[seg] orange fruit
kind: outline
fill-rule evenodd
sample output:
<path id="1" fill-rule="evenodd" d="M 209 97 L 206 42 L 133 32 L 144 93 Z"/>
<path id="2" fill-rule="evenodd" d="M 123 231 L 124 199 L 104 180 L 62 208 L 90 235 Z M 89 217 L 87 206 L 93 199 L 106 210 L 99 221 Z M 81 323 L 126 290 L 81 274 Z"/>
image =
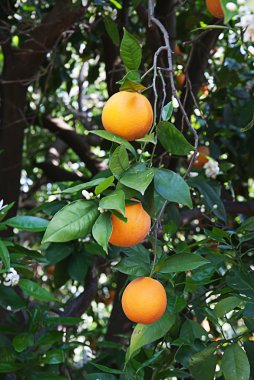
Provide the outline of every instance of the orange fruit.
<path id="1" fill-rule="evenodd" d="M 196 159 L 193 164 L 193 168 L 203 168 L 203 167 L 208 161 L 207 155 L 208 157 L 210 154 L 210 149 L 208 147 L 204 146 L 199 146 L 197 149 L 197 150 L 199 154 L 197 158 Z"/>
<path id="2" fill-rule="evenodd" d="M 206 0 L 206 5 L 208 10 L 211 14 L 213 16 L 217 18 L 222 18 L 224 17 L 224 13 L 222 8 L 220 0 Z"/>
<path id="3" fill-rule="evenodd" d="M 109 241 L 112 245 L 123 247 L 129 247 L 137 244 L 142 242 L 145 238 L 149 232 L 151 223 L 151 219 L 147 212 L 143 208 L 141 203 L 130 205 L 126 205 L 125 209 L 127 221 L 126 223 L 113 214 L 111 215 L 112 231 Z"/>
<path id="4" fill-rule="evenodd" d="M 143 137 L 151 128 L 153 121 L 153 110 L 151 104 L 145 96 L 139 93 L 135 92 L 120 91 L 109 98 L 103 109 L 102 116 L 102 124 L 106 130 L 126 139 L 126 140 L 131 141 Z"/>
<path id="5" fill-rule="evenodd" d="M 160 282 L 156 280 L 149 277 L 142 277 L 131 281 L 125 289 L 122 296 L 122 305 L 124 312 L 128 319 L 134 322 L 144 324 L 150 324 L 155 322 L 161 318 L 164 313 L 166 309 L 167 303 L 167 299 L 166 292 L 164 288 Z"/>
<path id="6" fill-rule="evenodd" d="M 46 271 L 48 275 L 53 275 L 55 270 L 55 265 L 50 265 L 46 267 Z"/>
<path id="7" fill-rule="evenodd" d="M 182 73 L 182 74 L 177 75 L 177 77 L 176 77 L 179 89 L 183 89 L 182 88 L 184 84 L 186 79 L 186 75 Z"/>

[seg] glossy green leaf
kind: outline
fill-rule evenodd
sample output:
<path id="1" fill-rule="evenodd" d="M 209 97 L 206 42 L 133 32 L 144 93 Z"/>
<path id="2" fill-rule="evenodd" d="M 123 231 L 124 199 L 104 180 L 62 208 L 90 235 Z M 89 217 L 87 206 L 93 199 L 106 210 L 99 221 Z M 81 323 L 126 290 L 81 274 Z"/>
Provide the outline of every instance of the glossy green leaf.
<path id="1" fill-rule="evenodd" d="M 127 151 L 125 147 L 121 145 L 122 146 L 117 147 L 112 154 L 109 161 L 109 167 L 113 175 L 117 178 L 119 178 L 125 170 L 127 170 L 129 166 L 129 160 Z"/>
<path id="2" fill-rule="evenodd" d="M 98 204 L 94 201 L 78 200 L 69 204 L 56 213 L 50 222 L 43 238 L 43 243 L 50 242 L 65 242 L 76 239 L 81 238 L 85 238 L 91 230 L 94 223 L 99 214 L 98 209 Z"/>
<path id="3" fill-rule="evenodd" d="M 88 259 L 82 250 L 81 252 L 74 252 L 69 259 L 68 264 L 68 272 L 71 278 L 81 283 L 83 283 L 85 279 L 85 277 L 88 271 Z"/>
<path id="4" fill-rule="evenodd" d="M 210 263 L 209 261 L 198 255 L 190 253 L 184 254 L 186 253 L 181 253 L 183 254 L 176 254 L 168 258 L 157 265 L 156 270 L 162 273 L 170 273 L 186 271 L 193 270 L 206 264 Z"/>
<path id="5" fill-rule="evenodd" d="M 238 5 L 236 0 L 230 0 L 232 1 L 230 2 L 235 4 L 235 9 L 234 11 L 230 10 L 227 6 L 228 2 L 228 0 L 220 0 L 221 4 L 224 14 L 224 23 L 228 23 L 234 16 L 238 15 L 239 10 L 238 9 Z"/>
<path id="6" fill-rule="evenodd" d="M 144 137 L 134 140 L 138 142 L 148 144 L 146 143 L 151 143 L 155 145 L 156 144 L 155 135 L 154 133 L 148 133 L 150 134 L 146 134 Z"/>
<path id="7" fill-rule="evenodd" d="M 113 269 L 116 269 L 121 272 L 127 274 L 131 276 L 139 277 L 140 276 L 148 276 L 151 270 L 150 265 L 150 252 L 143 247 L 143 248 L 139 250 L 137 245 L 137 247 L 132 247 L 128 250 L 130 251 L 124 250 L 124 252 L 129 252 L 128 256 L 121 259 L 119 263 L 114 266 Z"/>
<path id="8" fill-rule="evenodd" d="M 217 303 L 214 309 L 214 312 L 218 318 L 222 317 L 229 312 L 233 310 L 240 305 L 242 300 L 239 297 L 233 296 L 229 297 L 228 297 L 221 300 Z"/>
<path id="9" fill-rule="evenodd" d="M 46 301 L 50 302 L 51 301 L 55 301 L 55 299 L 53 295 L 49 293 L 46 289 L 42 288 L 40 284 L 27 279 L 22 279 L 19 281 L 19 285 L 22 290 L 25 294 L 34 298 L 41 301 Z"/>
<path id="10" fill-rule="evenodd" d="M 164 121 L 163 121 L 158 124 L 157 128 L 157 132 L 158 138 L 160 142 L 166 151 L 171 153 L 175 155 L 179 155 L 181 156 L 188 155 L 194 148 L 186 139 L 180 131 L 172 124 L 168 122 Z"/>
<path id="11" fill-rule="evenodd" d="M 120 91 L 138 92 L 139 91 L 146 89 L 144 88 L 146 87 L 141 84 L 141 77 L 139 72 L 134 70 L 130 70 L 132 71 L 128 71 L 126 75 L 119 81 L 116 83 L 121 85 L 120 87 Z"/>
<path id="12" fill-rule="evenodd" d="M 60 364 L 64 362 L 65 361 L 64 352 L 63 350 L 59 349 L 50 349 L 52 350 L 48 351 L 42 359 L 42 363 L 47 364 L 55 365 L 56 364 Z"/>
<path id="13" fill-rule="evenodd" d="M 120 212 L 125 216 L 125 194 L 123 190 L 117 190 L 101 199 L 99 203 L 99 207 L 103 209 L 112 210 L 116 210 Z"/>
<path id="14" fill-rule="evenodd" d="M 118 144 L 122 145 L 128 150 L 135 156 L 136 156 L 136 152 L 133 146 L 126 140 L 125 139 L 110 132 L 105 130 L 99 130 L 95 131 L 90 131 L 90 133 L 94 134 L 100 137 Z"/>
<path id="15" fill-rule="evenodd" d="M 171 101 L 163 107 L 162 114 L 162 119 L 163 121 L 167 121 L 171 118 L 173 111 L 173 102 Z"/>
<path id="16" fill-rule="evenodd" d="M 235 343 L 226 348 L 225 352 L 222 358 L 222 363 L 221 367 L 225 380 L 249 380 L 250 376 L 250 367 L 248 359 L 246 354 L 244 350 L 236 343 Z"/>
<path id="17" fill-rule="evenodd" d="M 113 185 L 114 179 L 114 178 L 115 177 L 111 176 L 107 178 L 102 182 L 95 188 L 95 194 L 98 195 L 100 194 Z"/>
<path id="18" fill-rule="evenodd" d="M 46 220 L 38 217 L 30 216 L 17 216 L 12 218 L 5 221 L 5 224 L 13 228 L 15 228 L 26 231 L 32 231 L 37 232 L 44 231 L 47 227 L 49 222 Z"/>
<path id="19" fill-rule="evenodd" d="M 190 190 L 187 184 L 181 176 L 177 174 L 172 171 L 165 169 L 155 169 L 154 181 L 155 189 L 163 198 L 171 202 L 174 202 L 182 204 L 192 208 L 192 202 L 190 194 Z"/>
<path id="20" fill-rule="evenodd" d="M 86 380 L 116 380 L 116 377 L 114 375 L 102 373 L 91 373 L 86 375 Z"/>
<path id="21" fill-rule="evenodd" d="M 116 369 L 112 369 L 106 366 L 91 362 L 90 363 L 91 365 L 104 372 L 112 374 L 123 374 L 124 372 L 124 371 Z"/>
<path id="22" fill-rule="evenodd" d="M 7 272 L 10 268 L 10 255 L 8 250 L 6 246 L 2 240 L 0 240 L 0 259 L 2 262 L 4 266 L 4 268 Z"/>
<path id="23" fill-rule="evenodd" d="M 71 243 L 68 244 L 64 243 L 51 243 L 47 249 L 45 253 L 46 258 L 49 264 L 55 264 L 59 262 L 67 257 L 73 252 L 74 248 L 73 244 Z"/>
<path id="24" fill-rule="evenodd" d="M 149 325 L 137 324 L 133 332 L 131 337 L 130 346 L 126 356 L 126 361 L 129 361 L 134 354 L 142 347 L 147 344 L 151 343 L 156 340 L 157 340 L 166 335 L 166 334 L 175 322 L 175 315 L 171 314 L 167 311 L 166 311 L 159 321 L 156 322 Z"/>
<path id="25" fill-rule="evenodd" d="M 88 182 L 81 184 L 70 187 L 63 190 L 62 193 L 67 193 L 69 194 L 76 193 L 83 190 L 89 189 L 93 187 L 98 185 L 106 179 L 107 178 L 99 178 L 92 180 Z"/>
<path id="26" fill-rule="evenodd" d="M 120 179 L 120 182 L 124 185 L 131 188 L 136 190 L 143 194 L 149 185 L 152 181 L 154 176 L 154 173 L 152 169 L 147 169 L 145 164 L 141 163 L 139 163 L 129 168 Z"/>
<path id="27" fill-rule="evenodd" d="M 104 19 L 104 22 L 105 28 L 107 32 L 113 43 L 117 46 L 119 46 L 120 42 L 120 38 L 117 24 L 116 23 L 110 16 L 106 16 Z"/>
<path id="28" fill-rule="evenodd" d="M 217 346 L 216 342 L 215 344 L 211 344 L 210 346 L 199 352 L 195 354 L 191 357 L 189 362 L 190 370 L 195 380 L 204 380 L 204 372 L 206 380 L 213 380 L 214 378 L 217 361 L 217 357 L 213 354 L 216 350 Z"/>
<path id="29" fill-rule="evenodd" d="M 215 182 L 215 181 L 208 180 L 201 176 L 197 176 L 199 177 L 189 179 L 188 182 L 190 186 L 196 188 L 203 196 L 204 203 L 208 210 L 214 213 L 214 215 L 218 217 L 220 219 L 225 222 L 227 218 L 227 217 L 224 205 L 220 197 L 220 185 L 216 183 Z"/>
<path id="30" fill-rule="evenodd" d="M 93 236 L 96 241 L 104 250 L 104 251 L 108 253 L 108 242 L 110 238 L 112 231 L 112 226 L 111 222 L 110 213 L 102 213 L 98 218 L 93 227 L 92 232 Z"/>
<path id="31" fill-rule="evenodd" d="M 127 70 L 138 70 L 141 63 L 142 53 L 141 47 L 139 43 L 136 38 L 125 29 L 124 30 L 124 34 L 120 47 L 120 55 L 123 62 Z"/>
<path id="32" fill-rule="evenodd" d="M 248 272 L 247 267 L 246 270 L 241 269 L 243 270 L 232 268 L 228 273 L 226 277 L 226 283 L 230 288 L 234 289 L 240 294 L 242 294 L 252 299 L 253 303 L 254 301 L 254 274 L 251 270 L 251 272 Z"/>
<path id="33" fill-rule="evenodd" d="M 21 352 L 25 350 L 27 348 L 33 345 L 34 341 L 34 337 L 33 334 L 25 332 L 15 336 L 12 342 L 14 348 L 17 352 Z"/>

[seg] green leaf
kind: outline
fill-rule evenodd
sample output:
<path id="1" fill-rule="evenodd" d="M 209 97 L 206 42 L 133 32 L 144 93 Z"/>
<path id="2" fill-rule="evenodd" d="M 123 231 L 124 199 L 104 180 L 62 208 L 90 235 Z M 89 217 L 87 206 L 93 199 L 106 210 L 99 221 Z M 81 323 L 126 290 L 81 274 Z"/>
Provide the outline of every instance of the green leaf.
<path id="1" fill-rule="evenodd" d="M 12 310 L 17 310 L 25 308 L 27 304 L 27 302 L 18 295 L 14 289 L 15 288 L 8 287 L 1 285 L 0 286 L 0 305 L 5 309 L 7 309 L 9 305 L 10 307 L 11 305 Z"/>
<path id="2" fill-rule="evenodd" d="M 254 215 L 253 217 L 247 218 L 237 229 L 238 232 L 247 231 L 254 231 Z"/>
<path id="3" fill-rule="evenodd" d="M 125 216 L 125 194 L 123 190 L 117 190 L 106 196 L 100 200 L 99 205 L 100 208 L 105 209 L 112 210 L 116 210 L 120 212 Z"/>
<path id="4" fill-rule="evenodd" d="M 175 173 L 172 171 L 165 169 L 155 169 L 155 174 L 154 178 L 155 190 L 165 199 L 171 202 L 174 202 L 182 204 L 192 208 L 192 202 L 188 185 L 180 175 Z"/>
<path id="5" fill-rule="evenodd" d="M 254 126 L 254 113 L 252 119 L 245 127 L 244 127 L 239 130 L 242 132 L 246 132 L 253 128 Z"/>
<path id="6" fill-rule="evenodd" d="M 246 271 L 243 270 L 231 269 L 228 273 L 226 277 L 226 283 L 230 288 L 234 289 L 241 294 L 242 294 L 250 298 L 254 301 L 254 274 L 252 271 L 248 272 L 246 267 Z"/>
<path id="7" fill-rule="evenodd" d="M 162 114 L 162 119 L 163 121 L 167 121 L 171 118 L 173 111 L 173 102 L 171 101 L 163 107 Z"/>
<path id="8" fill-rule="evenodd" d="M 12 344 L 14 348 L 17 352 L 21 352 L 25 350 L 26 348 L 31 347 L 34 343 L 34 339 L 33 334 L 25 332 L 15 336 L 12 342 Z"/>
<path id="9" fill-rule="evenodd" d="M 207 208 L 216 216 L 223 221 L 226 222 L 227 216 L 224 205 L 220 197 L 220 185 L 216 183 L 215 182 L 215 181 L 208 180 L 201 176 L 197 176 L 199 177 L 187 179 L 190 186 L 196 188 L 204 197 L 204 203 Z"/>
<path id="10" fill-rule="evenodd" d="M 135 246 L 137 247 L 131 247 L 129 251 L 128 250 L 124 250 L 124 252 L 129 252 L 129 256 L 121 259 L 121 261 L 112 268 L 116 269 L 121 272 L 127 274 L 131 276 L 139 277 L 140 276 L 145 276 L 149 275 L 150 271 L 150 252 L 143 247 L 137 248 L 140 246 Z"/>
<path id="11" fill-rule="evenodd" d="M 228 23 L 234 16 L 238 15 L 239 10 L 238 9 L 238 5 L 236 0 L 232 0 L 230 1 L 236 5 L 236 10 L 234 11 L 229 10 L 227 7 L 228 0 L 220 0 L 221 5 L 224 13 L 224 23 Z"/>
<path id="12" fill-rule="evenodd" d="M 98 206 L 96 202 L 92 201 L 77 200 L 77 201 L 71 203 L 64 207 L 54 215 L 48 226 L 43 238 L 43 243 L 50 242 L 66 242 L 68 241 L 86 237 L 90 231 L 99 213 L 98 210 Z"/>
<path id="13" fill-rule="evenodd" d="M 254 364 L 253 360 L 254 354 L 254 342 L 252 341 L 245 341 L 244 344 L 244 348 L 245 350 L 249 361 L 251 374 L 251 378 L 253 378 L 254 374 Z"/>
<path id="14" fill-rule="evenodd" d="M 143 163 L 139 163 L 129 168 L 120 179 L 120 183 L 121 183 L 126 186 L 136 190 L 143 194 L 145 193 L 145 191 L 149 185 L 152 181 L 154 176 L 154 173 L 152 169 L 147 169 L 145 164 Z"/>
<path id="15" fill-rule="evenodd" d="M 95 131 L 90 131 L 90 133 L 94 134 L 100 137 L 118 144 L 122 145 L 128 150 L 136 157 L 136 152 L 132 145 L 126 140 L 123 138 L 112 133 L 108 131 L 102 130 L 99 130 Z"/>
<path id="16" fill-rule="evenodd" d="M 3 207 L 0 211 L 0 223 L 3 220 L 8 213 L 9 210 L 14 206 L 15 202 L 13 202 Z"/>
<path id="17" fill-rule="evenodd" d="M 41 346 L 46 346 L 61 342 L 63 337 L 63 332 L 57 331 L 52 331 L 44 333 L 38 338 L 38 339 L 36 342 L 36 346 L 40 347 Z"/>
<path id="18" fill-rule="evenodd" d="M 155 145 L 156 144 L 155 135 L 154 133 L 148 133 L 150 134 L 146 134 L 144 137 L 134 140 L 141 143 L 151 143 Z"/>
<path id="19" fill-rule="evenodd" d="M 47 364 L 55 365 L 57 364 L 64 363 L 65 359 L 64 355 L 64 351 L 61 349 L 53 349 L 49 351 L 48 351 L 42 359 L 42 363 Z"/>
<path id="20" fill-rule="evenodd" d="M 151 365 L 152 364 L 157 361 L 157 360 L 161 355 L 164 351 L 165 350 L 161 350 L 161 351 L 156 352 L 153 356 L 141 364 L 142 365 L 138 368 L 137 373 L 142 369 L 146 367 Z"/>
<path id="21" fill-rule="evenodd" d="M 48 317 L 45 322 L 47 326 L 51 327 L 54 326 L 62 325 L 67 326 L 75 326 L 83 321 L 81 318 L 75 317 Z"/>
<path id="22" fill-rule="evenodd" d="M 119 82 L 118 80 L 117 84 L 121 84 L 120 88 L 120 92 L 121 91 L 138 92 L 139 91 L 146 89 L 144 88 L 146 87 L 141 84 L 141 77 L 139 72 L 134 70 L 130 70 Z"/>
<path id="23" fill-rule="evenodd" d="M 183 324 L 181 328 L 180 335 L 178 340 L 181 344 L 185 343 L 186 344 L 193 344 L 197 339 L 201 340 L 203 338 L 201 337 L 206 337 L 207 335 L 206 331 L 200 326 L 200 324 L 195 321 L 188 319 L 183 323 Z M 173 342 L 176 344 L 176 341 Z"/>
<path id="24" fill-rule="evenodd" d="M 107 373 L 114 374 L 123 374 L 124 372 L 124 371 L 116 369 L 112 369 L 106 366 L 91 362 L 89 364 L 93 365 L 93 366 L 102 371 Z"/>
<path id="25" fill-rule="evenodd" d="M 85 183 L 73 186 L 63 190 L 62 193 L 67 193 L 69 194 L 76 193 L 83 190 L 89 189 L 93 187 L 98 185 L 103 182 L 106 178 L 98 178 L 96 179 L 95 179 Z"/>
<path id="26" fill-rule="evenodd" d="M 0 259 L 2 260 L 4 267 L 5 270 L 8 271 L 9 271 L 10 267 L 10 255 L 8 250 L 6 246 L 2 240 L 0 240 Z"/>
<path id="27" fill-rule="evenodd" d="M 225 380 L 249 380 L 250 376 L 250 367 L 248 359 L 246 353 L 240 347 L 236 342 L 226 349 L 224 354 L 222 358 L 222 363 L 221 367 Z"/>
<path id="28" fill-rule="evenodd" d="M 105 28 L 107 32 L 113 43 L 117 46 L 119 46 L 120 40 L 120 38 L 118 28 L 116 23 L 110 16 L 106 16 L 104 19 L 104 22 Z"/>
<path id="29" fill-rule="evenodd" d="M 120 55 L 123 62 L 127 69 L 128 70 L 138 70 L 141 63 L 142 53 L 142 51 L 139 43 L 133 35 L 129 33 L 125 28 L 124 30 L 124 34 L 120 47 Z"/>
<path id="30" fill-rule="evenodd" d="M 49 222 L 46 220 L 38 217 L 30 216 L 16 216 L 5 221 L 5 224 L 13 228 L 15 228 L 26 231 L 32 231 L 37 232 L 44 231 L 47 227 Z"/>
<path id="31" fill-rule="evenodd" d="M 19 281 L 19 285 L 22 290 L 25 294 L 34 298 L 41 301 L 46 301 L 50 302 L 51 301 L 55 301 L 55 300 L 54 296 L 50 294 L 47 290 L 41 287 L 41 285 L 34 282 L 30 280 L 26 279 L 22 279 Z"/>
<path id="32" fill-rule="evenodd" d="M 74 248 L 72 244 L 73 243 L 68 244 L 64 243 L 51 243 L 47 249 L 45 253 L 46 258 L 49 264 L 55 264 L 61 261 L 67 257 L 73 252 Z"/>
<path id="33" fill-rule="evenodd" d="M 114 181 L 114 177 L 112 176 L 105 179 L 105 180 L 98 185 L 95 189 L 95 194 L 98 195 L 100 194 L 112 185 Z"/>
<path id="34" fill-rule="evenodd" d="M 222 317 L 229 312 L 233 310 L 238 306 L 240 305 L 241 301 L 240 297 L 230 296 L 219 301 L 216 305 L 214 309 L 214 312 L 218 318 Z"/>
<path id="35" fill-rule="evenodd" d="M 23 365 L 15 364 L 17 363 L 7 362 L 3 362 L 1 363 L 0 364 L 0 373 L 8 373 L 15 372 L 23 367 L 21 366 Z"/>
<path id="36" fill-rule="evenodd" d="M 137 324 L 133 332 L 131 337 L 130 346 L 126 356 L 126 362 L 130 360 L 133 355 L 143 346 L 151 343 L 156 340 L 157 340 L 166 335 L 166 334 L 175 323 L 175 315 L 171 314 L 166 310 L 164 314 L 161 319 L 156 322 L 149 325 Z"/>
<path id="37" fill-rule="evenodd" d="M 100 373 L 91 373 L 86 375 L 86 380 L 116 380 L 116 377 L 110 374 Z"/>
<path id="38" fill-rule="evenodd" d="M 189 364 L 190 370 L 195 380 L 204 380 L 204 373 L 205 375 L 205 379 L 208 380 L 213 380 L 214 378 L 217 361 L 217 356 L 213 355 L 216 350 L 218 345 L 215 343 L 216 344 L 211 344 L 210 346 L 199 352 L 193 355 L 190 359 Z"/>
<path id="39" fill-rule="evenodd" d="M 99 245 L 108 253 L 108 242 L 112 232 L 112 226 L 111 222 L 110 215 L 109 213 L 102 213 L 98 218 L 93 227 L 92 232 L 94 238 Z"/>
<path id="40" fill-rule="evenodd" d="M 188 155 L 194 148 L 185 138 L 181 132 L 172 124 L 166 121 L 163 121 L 158 124 L 157 128 L 157 132 L 158 138 L 165 150 L 175 155 L 179 155 L 181 156 Z"/>
<path id="41" fill-rule="evenodd" d="M 88 271 L 88 259 L 86 255 L 82 251 L 80 252 L 74 252 L 71 256 L 68 262 L 68 272 L 70 276 L 73 280 L 80 281 L 78 282 L 83 283 L 86 275 Z"/>
<path id="42" fill-rule="evenodd" d="M 189 253 L 187 254 L 184 253 L 180 254 L 176 254 L 168 258 L 164 261 L 163 261 L 156 266 L 156 271 L 160 272 L 161 273 L 170 273 L 186 271 L 193 270 L 199 267 L 210 263 L 209 261 L 205 259 L 201 256 L 195 254 Z"/>
<path id="43" fill-rule="evenodd" d="M 110 158 L 109 163 L 109 167 L 113 175 L 117 178 L 119 178 L 122 173 L 129 168 L 129 160 L 127 151 L 125 147 L 124 146 L 120 146 L 116 148 Z"/>

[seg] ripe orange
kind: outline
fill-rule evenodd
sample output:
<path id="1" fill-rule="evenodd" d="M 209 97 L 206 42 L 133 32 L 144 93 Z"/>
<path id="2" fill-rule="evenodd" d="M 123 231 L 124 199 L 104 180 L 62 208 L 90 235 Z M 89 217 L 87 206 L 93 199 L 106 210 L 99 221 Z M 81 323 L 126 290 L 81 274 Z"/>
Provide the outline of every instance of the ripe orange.
<path id="1" fill-rule="evenodd" d="M 105 129 L 115 134 L 124 138 L 129 141 L 132 141 L 136 139 L 141 138 L 150 130 L 153 122 L 153 110 L 151 104 L 145 96 L 136 92 L 120 91 L 109 98 L 103 109 L 102 116 L 102 122 Z"/>
<path id="2" fill-rule="evenodd" d="M 178 75 L 176 76 L 178 77 L 176 77 L 179 89 L 183 89 L 182 88 L 184 84 L 186 79 L 186 75 L 183 73 Z"/>
<path id="3" fill-rule="evenodd" d="M 208 161 L 207 155 L 208 157 L 210 154 L 210 149 L 208 147 L 204 146 L 199 146 L 197 149 L 197 150 L 199 154 L 197 158 L 194 162 L 193 164 L 193 168 L 199 168 L 199 169 L 203 167 Z"/>
<path id="4" fill-rule="evenodd" d="M 220 0 L 206 0 L 206 4 L 207 8 L 211 14 L 212 15 L 217 18 L 222 18 L 224 17 L 224 13 L 222 8 Z"/>
<path id="5" fill-rule="evenodd" d="M 166 292 L 164 288 L 160 282 L 156 280 L 149 277 L 142 277 L 131 281 L 125 289 L 122 296 L 122 305 L 125 315 L 132 321 L 137 323 L 146 324 L 150 324 L 155 322 L 161 318 L 164 313 L 166 309 L 167 303 L 167 299 Z"/>
<path id="6" fill-rule="evenodd" d="M 111 215 L 112 231 L 109 241 L 111 244 L 122 247 L 129 247 L 137 244 L 142 242 L 145 238 L 149 232 L 151 223 L 151 218 L 143 208 L 141 203 L 131 205 L 127 205 L 125 209 L 127 221 L 126 223 L 114 215 Z"/>

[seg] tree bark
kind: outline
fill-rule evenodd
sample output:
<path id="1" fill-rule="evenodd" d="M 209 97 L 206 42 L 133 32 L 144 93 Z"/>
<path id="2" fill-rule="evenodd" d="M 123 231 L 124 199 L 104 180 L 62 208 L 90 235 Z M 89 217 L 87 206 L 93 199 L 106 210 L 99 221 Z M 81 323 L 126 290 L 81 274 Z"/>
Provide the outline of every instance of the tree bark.
<path id="1" fill-rule="evenodd" d="M 26 97 L 26 92 L 28 85 L 32 83 L 41 65 L 46 57 L 46 53 L 58 43 L 64 32 L 69 30 L 76 21 L 81 18 L 85 11 L 83 7 L 72 6 L 71 0 L 64 1 L 57 0 L 55 6 L 45 19 L 32 31 L 30 35 L 21 47 L 15 49 L 9 46 L 8 39 L 1 39 L 4 56 L 4 67 L 1 79 L 1 103 L 0 118 L 1 118 L 0 131 L 0 198 L 3 198 L 5 203 L 16 202 L 14 207 L 10 211 L 10 216 L 15 215 L 17 211 L 20 188 L 20 181 L 24 132 L 24 128 L 26 125 L 25 113 Z M 0 30 L 0 32 L 6 36 L 6 30 Z"/>

